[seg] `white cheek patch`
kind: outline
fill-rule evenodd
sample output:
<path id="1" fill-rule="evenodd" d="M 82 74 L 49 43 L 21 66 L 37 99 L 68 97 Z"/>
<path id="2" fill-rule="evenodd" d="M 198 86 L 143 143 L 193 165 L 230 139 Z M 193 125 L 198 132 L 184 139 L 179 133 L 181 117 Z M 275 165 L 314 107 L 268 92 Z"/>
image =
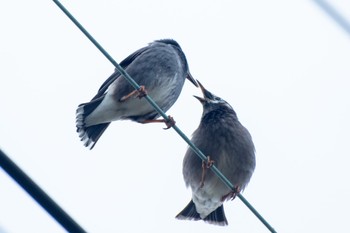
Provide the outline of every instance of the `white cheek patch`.
<path id="1" fill-rule="evenodd" d="M 223 100 L 219 99 L 217 99 L 209 101 L 214 104 L 220 104 L 224 103 Z"/>

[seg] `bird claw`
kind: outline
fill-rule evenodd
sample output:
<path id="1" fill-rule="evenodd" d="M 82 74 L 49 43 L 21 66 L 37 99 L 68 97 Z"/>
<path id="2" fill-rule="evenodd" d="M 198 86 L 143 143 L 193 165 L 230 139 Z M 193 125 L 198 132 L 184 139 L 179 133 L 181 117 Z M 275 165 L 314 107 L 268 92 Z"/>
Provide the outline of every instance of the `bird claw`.
<path id="1" fill-rule="evenodd" d="M 208 157 L 207 155 L 207 160 L 202 162 L 202 176 L 200 184 L 200 188 L 203 188 L 204 184 L 205 177 L 206 173 L 206 170 L 210 168 L 212 165 L 213 167 L 214 161 L 215 160 L 211 160 L 209 155 Z"/>
<path id="2" fill-rule="evenodd" d="M 176 123 L 173 117 L 172 116 L 168 116 L 168 120 L 162 119 L 155 119 L 145 120 L 139 123 L 165 123 L 167 127 L 162 129 L 166 129 L 165 130 L 170 128 L 176 124 Z"/>
<path id="3" fill-rule="evenodd" d="M 135 90 L 131 92 L 127 95 L 123 96 L 120 100 L 120 102 L 123 102 L 132 97 L 136 97 L 140 99 L 146 96 L 147 95 L 147 91 L 145 87 L 145 86 L 142 85 L 138 90 Z"/>
<path id="4" fill-rule="evenodd" d="M 146 96 L 147 95 L 147 91 L 145 87 L 146 86 L 141 85 L 143 86 L 139 86 L 141 87 L 136 91 L 138 92 L 137 97 L 140 99 Z"/>
<path id="5" fill-rule="evenodd" d="M 168 117 L 169 119 L 167 120 L 163 119 L 163 120 L 167 127 L 162 129 L 166 130 L 174 126 L 176 123 L 173 117 L 169 115 Z"/>
<path id="6" fill-rule="evenodd" d="M 241 192 L 241 188 L 239 186 L 235 186 L 234 190 L 223 196 L 221 199 L 222 202 L 226 200 L 229 200 L 230 198 L 231 201 L 235 199 L 238 194 L 239 193 Z"/>

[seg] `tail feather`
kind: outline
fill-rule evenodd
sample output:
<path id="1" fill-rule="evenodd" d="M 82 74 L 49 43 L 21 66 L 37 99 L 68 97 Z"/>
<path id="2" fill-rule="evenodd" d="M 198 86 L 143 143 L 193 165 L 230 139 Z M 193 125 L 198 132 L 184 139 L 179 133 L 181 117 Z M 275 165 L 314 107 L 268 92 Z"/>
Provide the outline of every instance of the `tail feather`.
<path id="1" fill-rule="evenodd" d="M 196 220 L 201 220 L 200 215 L 197 213 L 195 205 L 192 199 L 189 204 L 176 216 L 177 219 L 184 220 L 193 220 L 198 221 Z"/>
<path id="2" fill-rule="evenodd" d="M 189 204 L 176 216 L 177 219 L 184 220 L 196 220 L 194 221 L 202 220 L 208 223 L 216 225 L 223 226 L 228 225 L 227 219 L 226 219 L 224 211 L 223 205 L 222 205 L 203 219 L 202 219 L 197 211 L 194 203 L 192 199 Z"/>
<path id="3" fill-rule="evenodd" d="M 223 205 L 222 205 L 219 207 L 214 211 L 210 213 L 207 217 L 203 219 L 204 221 L 211 224 L 223 226 L 228 225 L 227 219 L 226 219 L 224 211 Z"/>
<path id="4" fill-rule="evenodd" d="M 87 103 L 81 104 L 78 107 L 76 113 L 76 123 L 77 131 L 82 142 L 83 140 L 85 146 L 91 149 L 94 147 L 96 143 L 108 126 L 109 126 L 110 122 L 106 123 L 99 124 L 86 127 L 85 122 L 85 118 L 95 110 L 98 105 L 102 102 L 103 98 L 103 96 L 99 98 L 98 98 Z"/>
<path id="5" fill-rule="evenodd" d="M 77 129 L 77 131 L 79 134 L 79 136 L 84 143 L 84 146 L 88 147 L 91 151 L 95 145 L 105 130 L 106 130 L 110 123 L 102 123 L 104 124 L 100 124 L 91 126 L 85 128 L 81 128 Z"/>

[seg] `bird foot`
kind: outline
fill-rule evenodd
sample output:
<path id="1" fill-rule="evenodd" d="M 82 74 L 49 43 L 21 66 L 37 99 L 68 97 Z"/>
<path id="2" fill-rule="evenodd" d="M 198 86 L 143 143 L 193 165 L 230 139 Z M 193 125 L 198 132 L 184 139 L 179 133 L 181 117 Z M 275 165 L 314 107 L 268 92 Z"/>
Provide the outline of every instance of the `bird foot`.
<path id="1" fill-rule="evenodd" d="M 138 90 L 135 90 L 131 92 L 127 95 L 123 96 L 120 100 L 120 102 L 123 102 L 132 97 L 136 97 L 140 99 L 146 96 L 147 95 L 147 91 L 145 87 L 145 86 L 142 85 Z"/>
<path id="2" fill-rule="evenodd" d="M 165 124 L 166 124 L 167 127 L 162 129 L 166 130 L 174 126 L 176 123 L 173 117 L 169 115 L 168 117 L 169 119 L 167 120 L 163 119 Z"/>
<path id="3" fill-rule="evenodd" d="M 202 175 L 200 184 L 200 188 L 203 188 L 204 184 L 205 177 L 207 169 L 208 169 L 214 164 L 214 160 L 211 160 L 209 155 L 208 157 L 207 155 L 207 160 L 202 162 Z"/>
<path id="4" fill-rule="evenodd" d="M 176 123 L 173 117 L 172 116 L 168 116 L 169 119 L 168 120 L 162 119 L 155 119 L 145 120 L 140 123 L 165 123 L 167 127 L 162 129 L 166 129 L 165 130 L 170 128 L 176 124 Z"/>
<path id="5" fill-rule="evenodd" d="M 222 202 L 226 200 L 232 200 L 230 201 L 234 200 L 238 193 L 240 193 L 241 189 L 239 186 L 235 186 L 234 190 L 223 196 L 221 199 Z"/>

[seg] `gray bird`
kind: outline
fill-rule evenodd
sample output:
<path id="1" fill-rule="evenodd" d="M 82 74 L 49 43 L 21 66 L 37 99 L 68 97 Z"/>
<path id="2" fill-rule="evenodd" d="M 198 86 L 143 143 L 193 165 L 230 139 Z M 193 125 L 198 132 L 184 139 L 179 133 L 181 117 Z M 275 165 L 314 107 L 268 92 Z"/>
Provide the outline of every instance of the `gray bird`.
<path id="1" fill-rule="evenodd" d="M 246 187 L 252 175 L 255 168 L 255 150 L 250 133 L 239 121 L 235 112 L 231 106 L 224 100 L 214 95 L 204 88 L 198 80 L 197 81 L 203 93 L 204 98 L 194 96 L 200 101 L 203 106 L 203 112 L 200 124 L 193 134 L 191 141 L 207 156 L 208 160 L 204 162 L 189 148 L 185 155 L 183 163 L 183 175 L 187 187 L 190 186 L 192 191 L 192 199 L 188 205 L 176 217 L 177 219 L 200 220 L 213 224 L 223 226 L 228 224 L 225 215 L 223 207 L 223 201 L 230 199 L 234 199 L 236 195 Z M 228 179 L 235 187 L 235 191 L 231 191 L 209 168 L 213 163 Z"/>
<path id="2" fill-rule="evenodd" d="M 195 86 L 199 86 L 190 74 L 189 69 L 185 55 L 177 42 L 171 39 L 155 40 L 147 46 L 138 50 L 123 60 L 120 64 L 126 71 L 141 87 L 140 91 L 135 91 L 125 78 L 121 77 L 120 72 L 116 70 L 102 85 L 90 102 L 84 103 L 79 105 L 76 112 L 76 125 L 78 134 L 85 146 L 92 149 L 103 133 L 112 121 L 123 120 L 131 120 L 139 123 L 162 122 L 168 123 L 163 120 L 156 120 L 160 116 L 157 112 L 143 97 L 147 94 L 158 104 L 161 109 L 165 112 L 175 103 L 179 96 L 186 78 L 190 80 Z"/>

